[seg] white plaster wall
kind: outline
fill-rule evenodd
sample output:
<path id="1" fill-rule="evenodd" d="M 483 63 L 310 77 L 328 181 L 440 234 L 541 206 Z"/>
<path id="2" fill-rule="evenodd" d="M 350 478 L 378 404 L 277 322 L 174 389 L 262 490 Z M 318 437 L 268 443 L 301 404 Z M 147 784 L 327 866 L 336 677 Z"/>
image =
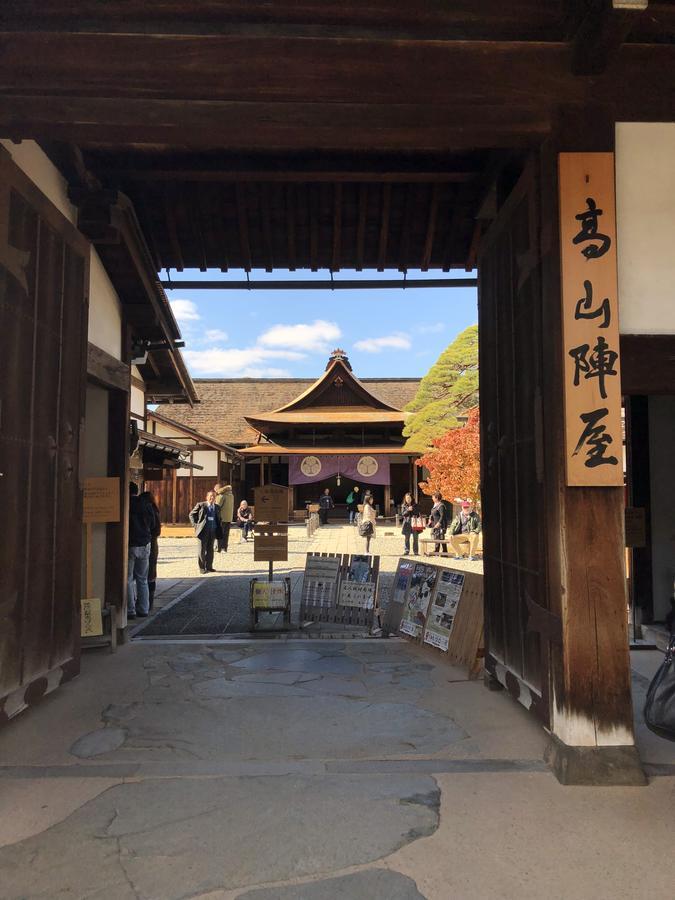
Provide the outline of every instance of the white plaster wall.
<path id="1" fill-rule="evenodd" d="M 622 334 L 675 334 L 675 123 L 616 123 L 616 178 L 619 298 L 619 324 Z"/>
<path id="2" fill-rule="evenodd" d="M 89 310 L 88 340 L 117 359 L 121 359 L 121 309 L 118 297 L 95 250 L 92 246 L 90 259 Z M 24 141 L 17 145 L 3 138 L 0 143 L 10 154 L 13 160 L 45 195 L 73 225 L 77 225 L 77 210 L 67 197 L 67 182 L 35 141 Z"/>
<path id="3" fill-rule="evenodd" d="M 649 396 L 649 431 L 650 453 L 652 556 L 653 597 L 655 621 L 663 620 L 669 608 L 669 600 L 674 590 L 675 568 L 675 472 L 672 461 L 675 456 L 675 396 Z"/>
<path id="4" fill-rule="evenodd" d="M 188 436 L 176 429 L 156 421 L 152 424 L 154 425 L 155 433 L 159 436 L 171 438 L 185 438 Z M 188 441 L 185 441 L 185 445 L 189 447 Z"/>
<path id="5" fill-rule="evenodd" d="M 88 332 L 88 340 L 117 359 L 121 359 L 122 352 L 122 315 L 121 306 L 116 292 L 95 250 L 92 248 L 90 263 L 90 298 Z"/>
<path id="6" fill-rule="evenodd" d="M 218 458 L 219 454 L 217 450 L 200 450 L 193 453 L 193 462 L 197 465 L 203 466 L 203 470 L 194 469 L 195 476 L 204 477 L 218 477 Z M 182 468 L 177 471 L 178 477 L 185 477 L 190 475 L 190 469 Z"/>
<path id="7" fill-rule="evenodd" d="M 145 417 L 146 412 L 145 407 L 145 393 L 139 388 L 132 384 L 131 389 L 130 406 L 131 412 L 143 417 Z"/>
<path id="8" fill-rule="evenodd" d="M 95 385 L 88 385 L 86 399 L 84 442 L 82 464 L 83 477 L 105 477 L 107 473 L 108 441 L 108 405 L 109 395 L 107 391 Z M 106 536 L 106 525 L 97 523 L 92 526 L 92 556 L 93 596 L 104 600 L 105 588 Z M 86 557 L 83 551 L 82 585 L 83 597 L 86 584 Z M 85 537 L 83 533 L 83 548 Z"/>

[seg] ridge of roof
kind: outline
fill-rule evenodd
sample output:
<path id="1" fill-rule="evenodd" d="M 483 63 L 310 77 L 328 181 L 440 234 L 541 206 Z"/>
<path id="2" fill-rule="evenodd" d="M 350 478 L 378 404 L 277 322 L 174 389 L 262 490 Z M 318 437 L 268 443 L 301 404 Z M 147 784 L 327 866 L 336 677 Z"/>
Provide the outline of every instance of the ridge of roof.
<path id="1" fill-rule="evenodd" d="M 194 378 L 193 382 L 197 384 L 240 383 L 302 383 L 313 384 L 317 380 L 310 377 L 274 377 L 264 378 L 242 377 L 240 378 Z M 388 376 L 378 377 L 377 376 L 367 377 L 356 379 L 362 383 L 381 383 L 386 382 L 397 383 L 404 382 L 409 383 L 421 381 L 424 376 L 392 377 Z"/>

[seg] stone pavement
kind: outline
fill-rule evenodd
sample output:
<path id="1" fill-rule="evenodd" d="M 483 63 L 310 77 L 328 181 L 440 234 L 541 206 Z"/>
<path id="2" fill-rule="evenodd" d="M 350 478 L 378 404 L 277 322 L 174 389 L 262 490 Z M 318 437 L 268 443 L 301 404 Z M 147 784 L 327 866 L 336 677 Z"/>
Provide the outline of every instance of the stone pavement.
<path id="1" fill-rule="evenodd" d="M 561 788 L 541 760 L 547 736 L 507 695 L 491 693 L 437 656 L 398 640 L 380 640 L 132 642 L 113 655 L 99 651 L 84 655 L 83 674 L 0 731 L 0 896 L 4 898 L 98 898 L 102 900 L 204 898 L 276 900 L 447 900 L 451 898 L 630 898 L 671 892 L 672 818 L 675 778 L 655 778 L 647 788 Z"/>

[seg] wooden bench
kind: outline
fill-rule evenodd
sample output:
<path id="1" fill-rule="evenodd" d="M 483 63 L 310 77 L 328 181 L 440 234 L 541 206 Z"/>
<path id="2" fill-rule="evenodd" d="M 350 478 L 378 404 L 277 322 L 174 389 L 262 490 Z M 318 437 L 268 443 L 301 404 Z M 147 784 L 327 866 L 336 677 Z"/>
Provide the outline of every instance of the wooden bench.
<path id="1" fill-rule="evenodd" d="M 421 548 L 423 556 L 446 556 L 444 557 L 455 556 L 450 546 L 447 537 L 445 542 L 434 538 L 419 538 L 419 544 Z M 442 545 L 445 543 L 448 548 L 447 552 L 441 550 L 437 552 L 435 548 L 438 543 Z"/>

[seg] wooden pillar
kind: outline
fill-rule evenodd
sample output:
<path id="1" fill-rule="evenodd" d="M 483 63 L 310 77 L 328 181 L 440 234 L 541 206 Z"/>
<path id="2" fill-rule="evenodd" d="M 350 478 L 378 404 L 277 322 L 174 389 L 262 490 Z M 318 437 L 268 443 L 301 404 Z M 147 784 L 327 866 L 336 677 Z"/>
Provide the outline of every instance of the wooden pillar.
<path id="1" fill-rule="evenodd" d="M 192 466 L 194 462 L 194 451 L 190 449 L 190 465 L 191 463 L 189 474 L 189 501 L 188 508 L 190 512 L 193 509 L 195 504 L 194 491 L 194 469 Z"/>
<path id="2" fill-rule="evenodd" d="M 569 487 L 566 480 L 561 270 L 557 165 L 559 152 L 605 152 L 614 150 L 614 123 L 604 110 L 562 111 L 554 137 L 543 147 L 541 158 L 542 339 L 548 364 L 544 372 L 541 408 L 545 480 L 549 612 L 561 623 L 557 636 L 540 632 L 550 640 L 550 727 L 552 739 L 547 758 L 561 782 L 571 784 L 642 784 L 646 782 L 634 744 L 627 625 L 627 604 L 624 565 L 623 487 Z"/>
<path id="3" fill-rule="evenodd" d="M 177 469 L 173 468 L 171 471 L 171 520 L 173 524 L 177 523 L 178 488 Z"/>
<path id="4" fill-rule="evenodd" d="M 260 471 L 259 475 L 260 479 L 260 486 L 265 486 L 265 469 L 264 458 L 261 454 L 260 461 Z"/>
<path id="5" fill-rule="evenodd" d="M 383 516 L 389 516 L 391 508 L 391 485 L 387 483 L 384 487 L 384 505 Z"/>
<path id="6" fill-rule="evenodd" d="M 120 522 L 106 525 L 105 598 L 107 603 L 115 606 L 117 610 L 116 622 L 122 627 L 126 624 L 125 614 L 126 602 L 128 542 L 129 482 L 129 443 L 130 391 L 110 390 L 109 395 L 108 461 L 107 472 L 109 477 L 120 477 Z"/>

